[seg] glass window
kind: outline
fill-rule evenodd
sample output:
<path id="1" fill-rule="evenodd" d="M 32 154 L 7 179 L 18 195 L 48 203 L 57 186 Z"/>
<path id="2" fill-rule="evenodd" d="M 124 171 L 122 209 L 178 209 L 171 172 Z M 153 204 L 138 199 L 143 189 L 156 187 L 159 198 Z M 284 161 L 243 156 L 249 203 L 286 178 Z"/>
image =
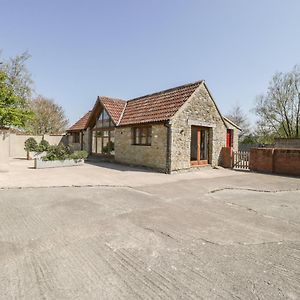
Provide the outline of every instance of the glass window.
<path id="1" fill-rule="evenodd" d="M 133 139 L 132 143 L 135 145 L 151 145 L 152 133 L 152 127 L 150 126 L 144 126 L 142 127 L 135 127 L 131 130 L 133 130 Z"/>
<path id="2" fill-rule="evenodd" d="M 96 144 L 96 152 L 97 154 L 101 154 L 102 152 L 102 136 L 98 134 L 97 133 Z"/>
<path id="3" fill-rule="evenodd" d="M 94 128 L 93 139 L 92 146 L 93 144 L 92 152 L 97 154 L 108 155 L 114 155 L 114 134 L 115 126 L 106 110 L 104 109 L 103 109 L 99 116 L 99 117 Z"/>
<path id="4" fill-rule="evenodd" d="M 75 132 L 74 134 L 73 132 L 73 142 L 75 143 L 79 143 L 80 141 L 80 133 L 79 132 Z"/>
<path id="5" fill-rule="evenodd" d="M 114 125 L 106 110 L 104 108 L 103 110 L 99 116 L 99 117 L 96 123 L 96 128 L 105 128 L 114 127 Z"/>

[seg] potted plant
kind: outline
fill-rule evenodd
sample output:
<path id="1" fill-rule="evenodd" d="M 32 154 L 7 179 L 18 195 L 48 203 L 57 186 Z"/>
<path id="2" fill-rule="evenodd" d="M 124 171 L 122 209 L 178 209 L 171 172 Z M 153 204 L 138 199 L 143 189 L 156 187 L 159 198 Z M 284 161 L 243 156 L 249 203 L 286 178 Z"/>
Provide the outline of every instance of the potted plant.
<path id="1" fill-rule="evenodd" d="M 27 155 L 27 160 L 31 159 L 30 158 L 30 152 L 35 152 L 37 150 L 38 146 L 38 144 L 36 140 L 32 137 L 28 138 L 25 142 L 25 145 L 24 150 L 26 151 Z"/>

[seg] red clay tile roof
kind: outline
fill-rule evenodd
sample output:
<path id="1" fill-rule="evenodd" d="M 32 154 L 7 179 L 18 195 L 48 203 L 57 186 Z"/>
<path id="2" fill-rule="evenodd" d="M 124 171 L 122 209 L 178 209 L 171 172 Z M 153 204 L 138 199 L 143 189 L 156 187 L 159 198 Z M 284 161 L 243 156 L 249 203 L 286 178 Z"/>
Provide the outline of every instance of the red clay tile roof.
<path id="1" fill-rule="evenodd" d="M 98 97 L 97 102 L 93 110 L 94 112 L 99 102 L 104 106 L 116 125 L 127 125 L 166 121 L 173 117 L 174 115 L 179 109 L 189 98 L 195 91 L 203 81 L 199 81 L 188 84 L 165 90 L 126 101 L 108 97 Z M 92 111 L 90 111 L 71 127 L 68 131 L 73 131 L 85 129 L 87 128 L 90 115 Z"/>
<path id="2" fill-rule="evenodd" d="M 99 97 L 100 102 L 102 103 L 111 117 L 113 121 L 117 126 L 119 122 L 123 112 L 126 105 L 126 101 L 119 99 L 112 98 L 108 97 L 100 96 L 102 97 Z"/>
<path id="3" fill-rule="evenodd" d="M 86 129 L 88 126 L 88 121 L 92 111 L 89 111 L 67 130 L 68 131 L 78 131 Z"/>
<path id="4" fill-rule="evenodd" d="M 199 81 L 197 82 L 188 84 L 180 86 L 152 94 L 137 98 L 127 101 L 127 105 L 119 125 L 125 125 L 145 123 L 163 121 L 169 120 L 187 100 L 199 86 L 203 81 Z"/>

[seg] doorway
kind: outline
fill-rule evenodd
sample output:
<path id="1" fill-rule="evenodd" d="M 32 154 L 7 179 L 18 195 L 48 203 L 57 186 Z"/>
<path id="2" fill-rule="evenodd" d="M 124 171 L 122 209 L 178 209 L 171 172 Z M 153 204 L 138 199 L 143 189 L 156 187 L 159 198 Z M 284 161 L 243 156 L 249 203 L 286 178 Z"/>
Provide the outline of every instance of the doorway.
<path id="1" fill-rule="evenodd" d="M 209 163 L 208 153 L 209 133 L 209 128 L 205 127 L 201 127 L 193 126 L 191 128 L 191 165 L 205 165 Z"/>

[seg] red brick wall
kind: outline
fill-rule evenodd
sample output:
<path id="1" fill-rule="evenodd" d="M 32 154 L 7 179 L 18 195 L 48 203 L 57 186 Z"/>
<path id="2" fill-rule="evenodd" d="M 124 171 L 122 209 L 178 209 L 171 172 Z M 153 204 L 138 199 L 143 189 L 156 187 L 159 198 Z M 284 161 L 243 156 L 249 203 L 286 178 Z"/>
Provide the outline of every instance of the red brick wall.
<path id="1" fill-rule="evenodd" d="M 254 171 L 272 173 L 291 175 L 296 175 L 300 176 L 300 149 L 277 149 L 255 148 L 250 149 L 250 170 Z"/>
<path id="2" fill-rule="evenodd" d="M 296 175 L 300 175 L 300 149 L 275 149 L 274 152 L 274 173 L 283 174 Z"/>
<path id="3" fill-rule="evenodd" d="M 273 159 L 272 157 L 273 149 L 271 148 L 268 149 L 264 148 L 251 148 L 250 151 L 250 159 L 249 166 L 250 170 L 255 171 L 268 172 L 272 172 Z"/>
<path id="4" fill-rule="evenodd" d="M 230 147 L 223 147 L 221 150 L 221 166 L 225 168 L 231 168 L 232 166 L 232 153 L 233 149 Z"/>

